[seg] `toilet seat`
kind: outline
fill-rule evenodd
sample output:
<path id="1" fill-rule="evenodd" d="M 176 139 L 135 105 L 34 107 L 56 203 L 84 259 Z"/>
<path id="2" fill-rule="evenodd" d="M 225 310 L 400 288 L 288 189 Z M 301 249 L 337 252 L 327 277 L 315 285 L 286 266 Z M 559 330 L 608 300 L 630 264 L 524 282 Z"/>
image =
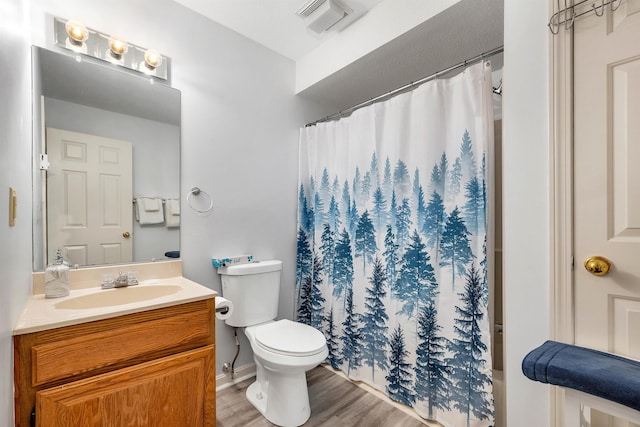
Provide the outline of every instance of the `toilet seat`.
<path id="1" fill-rule="evenodd" d="M 259 326 L 255 330 L 255 340 L 258 345 L 267 351 L 283 355 L 298 357 L 310 356 L 322 352 L 326 347 L 326 341 L 324 335 L 316 329 L 308 325 L 285 319 Z"/>

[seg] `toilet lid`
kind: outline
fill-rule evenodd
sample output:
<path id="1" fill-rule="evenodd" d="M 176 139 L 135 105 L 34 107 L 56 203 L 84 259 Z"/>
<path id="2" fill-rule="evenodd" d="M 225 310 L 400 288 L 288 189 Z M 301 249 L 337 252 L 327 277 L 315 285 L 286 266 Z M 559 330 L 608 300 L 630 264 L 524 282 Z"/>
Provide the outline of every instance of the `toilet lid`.
<path id="1" fill-rule="evenodd" d="M 326 345 L 326 341 L 324 335 L 316 329 L 310 326 L 284 319 L 255 328 L 255 335 L 257 343 L 266 349 L 273 352 L 286 355 L 299 356 L 306 356 L 316 354 L 322 351 Z"/>

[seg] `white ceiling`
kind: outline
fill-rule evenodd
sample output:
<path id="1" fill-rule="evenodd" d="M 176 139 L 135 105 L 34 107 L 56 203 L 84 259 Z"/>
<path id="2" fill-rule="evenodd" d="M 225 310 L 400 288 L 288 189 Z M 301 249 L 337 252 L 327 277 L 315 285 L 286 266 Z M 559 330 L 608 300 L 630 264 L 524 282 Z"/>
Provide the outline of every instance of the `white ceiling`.
<path id="1" fill-rule="evenodd" d="M 377 5 L 383 0 L 342 0 L 354 11 L 349 16 L 328 31 L 321 34 L 316 33 L 306 28 L 304 20 L 295 13 L 306 0 L 175 0 L 176 2 L 201 14 L 216 22 L 237 32 L 295 61 L 314 49 L 336 33 L 339 29 L 352 22 Z"/>
<path id="2" fill-rule="evenodd" d="M 324 104 L 335 106 L 336 110 L 342 110 L 411 83 L 503 45 L 504 19 L 502 0 L 461 0 L 461 1 L 405 33 L 299 93 L 300 95 Z M 503 55 L 491 57 L 494 71 L 502 68 Z"/>
<path id="3" fill-rule="evenodd" d="M 358 18 L 374 16 L 373 9 L 379 7 L 383 17 L 388 16 L 389 7 L 401 5 L 405 8 L 425 6 L 422 2 L 429 2 L 431 8 L 439 4 L 454 4 L 435 15 L 346 65 L 336 70 L 296 93 L 302 96 L 338 110 L 342 110 L 464 61 L 501 46 L 503 42 L 504 0 L 458 0 L 454 2 L 442 0 L 341 0 L 356 11 L 347 24 Z M 341 28 L 333 29 L 319 35 L 307 29 L 302 19 L 295 14 L 305 0 L 173 0 L 179 3 L 299 63 L 339 38 Z M 494 69 L 502 69 L 502 55 L 493 58 Z"/>

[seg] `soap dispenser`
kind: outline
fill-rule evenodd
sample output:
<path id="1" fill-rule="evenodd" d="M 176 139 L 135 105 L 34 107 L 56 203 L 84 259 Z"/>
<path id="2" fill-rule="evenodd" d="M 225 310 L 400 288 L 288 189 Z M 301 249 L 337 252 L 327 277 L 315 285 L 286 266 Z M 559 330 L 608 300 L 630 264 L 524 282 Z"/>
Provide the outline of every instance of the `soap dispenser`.
<path id="1" fill-rule="evenodd" d="M 49 264 L 45 271 L 45 298 L 54 298 L 63 297 L 69 295 L 70 290 L 69 283 L 69 267 L 67 262 L 63 258 L 60 250 L 58 248 L 55 258 L 51 264 Z"/>

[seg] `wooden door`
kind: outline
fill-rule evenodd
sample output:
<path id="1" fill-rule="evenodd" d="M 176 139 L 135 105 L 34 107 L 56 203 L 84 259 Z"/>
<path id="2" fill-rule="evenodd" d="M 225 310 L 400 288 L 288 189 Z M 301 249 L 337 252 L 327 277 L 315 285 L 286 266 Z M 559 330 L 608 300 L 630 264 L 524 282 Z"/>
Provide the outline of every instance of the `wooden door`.
<path id="1" fill-rule="evenodd" d="M 97 427 L 120 426 L 139 427 L 148 426 L 165 427 L 186 426 L 192 427 L 205 426 L 215 426 L 215 361 L 214 346 L 208 346 L 161 359 L 37 392 L 36 397 L 36 426 L 41 427 Z"/>
<path id="2" fill-rule="evenodd" d="M 56 249 L 62 249 L 64 257 L 70 264 L 89 265 L 132 262 L 132 143 L 53 128 L 47 128 L 47 153 L 50 164 L 47 174 L 47 236 L 48 260 L 54 259 Z"/>
<path id="3" fill-rule="evenodd" d="M 575 232 L 574 251 L 575 341 L 577 345 L 615 353 L 634 358 L 640 358 L 640 9 L 640 0 L 614 1 L 615 12 L 607 5 L 601 18 L 592 13 L 576 20 L 574 34 L 574 112 L 575 116 L 574 141 L 574 220 Z M 583 262 L 593 256 L 603 256 L 613 263 L 608 274 L 598 276 L 587 272 Z M 593 426 L 627 426 L 624 422 L 594 412 L 592 422 Z M 583 7 L 592 8 L 590 2 Z"/>

